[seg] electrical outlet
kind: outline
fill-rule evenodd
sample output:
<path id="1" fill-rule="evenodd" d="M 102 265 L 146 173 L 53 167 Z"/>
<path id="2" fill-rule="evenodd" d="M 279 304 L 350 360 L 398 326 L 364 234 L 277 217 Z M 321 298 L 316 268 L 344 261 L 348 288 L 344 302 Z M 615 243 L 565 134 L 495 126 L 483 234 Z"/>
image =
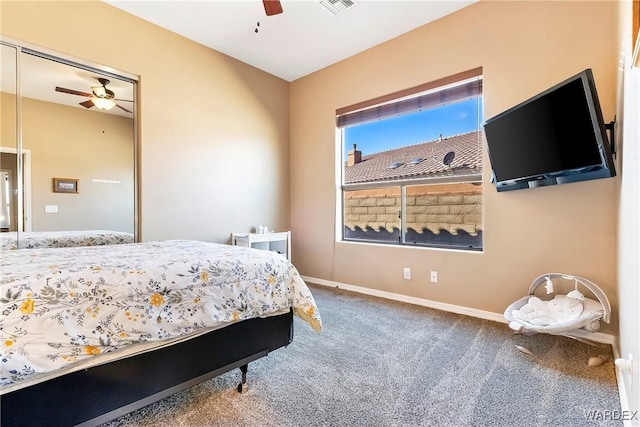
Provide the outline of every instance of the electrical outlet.
<path id="1" fill-rule="evenodd" d="M 437 283 L 438 281 L 438 275 L 437 271 L 431 271 L 430 276 L 430 281 L 433 283 Z"/>
<path id="2" fill-rule="evenodd" d="M 411 269 L 406 267 L 403 270 L 403 276 L 405 280 L 411 280 Z"/>
<path id="3" fill-rule="evenodd" d="M 58 213 L 58 206 L 56 205 L 45 205 L 45 213 Z"/>

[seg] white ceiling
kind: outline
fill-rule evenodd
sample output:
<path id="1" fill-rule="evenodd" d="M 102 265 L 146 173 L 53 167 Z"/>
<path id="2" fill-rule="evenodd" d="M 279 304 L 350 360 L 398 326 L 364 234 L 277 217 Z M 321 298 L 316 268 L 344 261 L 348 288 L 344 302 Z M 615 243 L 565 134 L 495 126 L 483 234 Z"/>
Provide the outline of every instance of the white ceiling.
<path id="1" fill-rule="evenodd" d="M 335 16 L 316 0 L 282 0 L 283 14 L 266 17 L 261 0 L 144 0 L 140 1 L 102 0 L 116 7 L 288 81 L 295 80 L 469 5 L 478 0 L 353 0 L 356 5 Z M 97 86 L 99 74 L 23 53 L 21 60 L 22 96 L 85 109 L 78 104 L 88 99 L 85 97 L 57 92 L 55 86 L 91 93 L 91 86 Z M 2 45 L 0 84 L 3 92 L 15 93 L 15 51 Z M 111 78 L 108 88 L 114 91 L 117 98 L 132 100 L 134 95 L 132 83 Z M 133 115 L 114 107 L 108 113 L 129 117 Z M 133 104 L 129 102 L 118 102 L 131 111 Z M 96 107 L 86 110 L 101 113 Z"/>
<path id="2" fill-rule="evenodd" d="M 281 0 L 283 13 L 267 17 L 264 11 L 262 0 L 246 0 L 170 1 L 146 0 L 140 1 L 102 0 L 132 14 L 288 81 L 293 81 L 467 6 L 477 0 L 352 0 L 356 4 L 336 16 L 322 5 L 319 0 Z"/>

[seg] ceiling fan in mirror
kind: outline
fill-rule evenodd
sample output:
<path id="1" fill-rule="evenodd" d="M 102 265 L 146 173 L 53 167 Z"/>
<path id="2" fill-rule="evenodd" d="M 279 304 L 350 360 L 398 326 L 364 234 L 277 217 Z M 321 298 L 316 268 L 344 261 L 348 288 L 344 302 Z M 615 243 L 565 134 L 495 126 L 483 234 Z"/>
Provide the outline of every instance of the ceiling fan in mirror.
<path id="1" fill-rule="evenodd" d="M 115 98 L 115 93 L 106 87 L 111 81 L 102 77 L 97 79 L 100 84 L 99 86 L 91 86 L 92 93 L 89 93 L 60 87 L 56 86 L 55 91 L 79 96 L 88 97 L 89 99 L 79 104 L 87 108 L 97 107 L 98 109 L 107 110 L 117 107 L 129 113 L 133 112 L 117 103 L 117 101 L 128 102 L 133 102 L 132 100 L 128 100 Z"/>

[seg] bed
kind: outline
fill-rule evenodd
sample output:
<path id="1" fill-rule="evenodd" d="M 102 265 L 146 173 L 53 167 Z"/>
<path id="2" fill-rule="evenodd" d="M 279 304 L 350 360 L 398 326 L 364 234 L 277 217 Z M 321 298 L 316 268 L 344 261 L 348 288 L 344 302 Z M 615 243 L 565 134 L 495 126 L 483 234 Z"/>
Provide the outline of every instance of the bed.
<path id="1" fill-rule="evenodd" d="M 250 362 L 290 343 L 293 337 L 293 315 L 300 317 L 318 332 L 323 326 L 311 293 L 293 265 L 283 256 L 273 252 L 211 243 L 178 240 L 105 246 L 4 251 L 0 264 L 1 272 L 0 309 L 3 313 L 0 334 L 0 424 L 8 425 L 97 425 L 229 370 L 240 368 L 242 373 L 242 389 Z"/>
<path id="2" fill-rule="evenodd" d="M 0 250 L 4 251 L 18 249 L 18 237 L 21 249 L 47 248 L 62 247 L 91 246 L 133 243 L 134 237 L 133 233 L 107 230 L 70 230 L 68 231 L 52 231 L 30 232 L 6 232 L 0 233 Z"/>

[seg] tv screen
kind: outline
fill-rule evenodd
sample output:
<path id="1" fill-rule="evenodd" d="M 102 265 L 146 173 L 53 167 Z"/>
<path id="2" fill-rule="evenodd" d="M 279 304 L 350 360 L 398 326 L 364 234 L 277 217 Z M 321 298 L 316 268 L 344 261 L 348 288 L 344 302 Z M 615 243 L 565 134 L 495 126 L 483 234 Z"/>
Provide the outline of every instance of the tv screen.
<path id="1" fill-rule="evenodd" d="M 491 164 L 498 191 L 512 190 L 615 176 L 614 164 L 598 99 L 592 71 L 588 69 L 488 120 L 483 124 Z"/>

